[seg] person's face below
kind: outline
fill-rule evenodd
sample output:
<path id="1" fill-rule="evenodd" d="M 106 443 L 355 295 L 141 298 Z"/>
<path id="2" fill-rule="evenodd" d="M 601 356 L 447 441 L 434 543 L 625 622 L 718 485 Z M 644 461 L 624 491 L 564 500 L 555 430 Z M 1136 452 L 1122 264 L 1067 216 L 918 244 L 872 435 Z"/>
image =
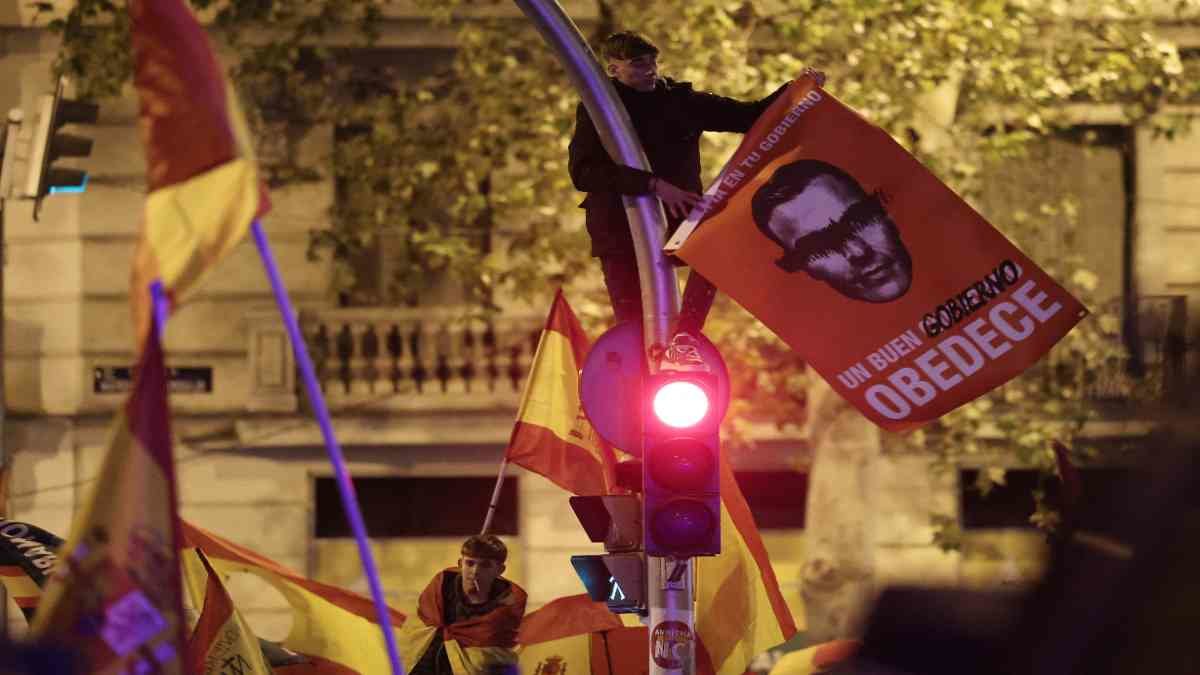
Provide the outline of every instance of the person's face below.
<path id="1" fill-rule="evenodd" d="M 458 560 L 464 591 L 471 595 L 487 596 L 490 592 L 493 582 L 501 575 L 505 568 L 504 564 L 492 559 L 464 556 Z"/>
<path id="2" fill-rule="evenodd" d="M 834 178 L 819 178 L 795 198 L 779 206 L 772 215 L 771 227 L 782 241 L 795 242 L 787 249 L 785 257 L 796 260 L 796 267 L 850 298 L 877 303 L 887 302 L 904 295 L 911 283 L 911 258 L 899 236 L 896 226 L 875 198 L 862 199 L 859 194 Z"/>
<path id="3" fill-rule="evenodd" d="M 609 74 L 623 84 L 638 91 L 647 92 L 654 90 L 657 80 L 657 56 L 650 53 L 627 60 L 610 59 L 608 63 L 608 70 Z"/>

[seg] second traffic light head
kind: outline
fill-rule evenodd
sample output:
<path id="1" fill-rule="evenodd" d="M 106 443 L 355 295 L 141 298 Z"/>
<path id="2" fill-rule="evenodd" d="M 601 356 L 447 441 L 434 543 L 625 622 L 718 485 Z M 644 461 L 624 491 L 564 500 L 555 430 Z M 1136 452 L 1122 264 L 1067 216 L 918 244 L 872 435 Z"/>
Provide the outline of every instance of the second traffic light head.
<path id="1" fill-rule="evenodd" d="M 594 496 L 572 496 L 568 501 L 592 542 L 603 542 L 606 551 L 612 552 L 633 551 L 640 549 L 642 534 L 640 499 L 634 495 L 598 495 Z"/>
<path id="2" fill-rule="evenodd" d="M 98 121 L 99 107 L 93 103 L 69 100 L 63 97 L 65 81 L 60 77 L 55 93 L 41 98 L 38 123 L 35 129 L 31 147 L 30 170 L 26 187 L 26 196 L 36 199 L 35 218 L 42 198 L 49 194 L 80 192 L 84 191 L 88 182 L 87 172 L 79 169 L 53 166 L 58 159 L 87 157 L 91 154 L 93 143 L 89 138 L 58 132 L 65 124 L 94 124 Z"/>

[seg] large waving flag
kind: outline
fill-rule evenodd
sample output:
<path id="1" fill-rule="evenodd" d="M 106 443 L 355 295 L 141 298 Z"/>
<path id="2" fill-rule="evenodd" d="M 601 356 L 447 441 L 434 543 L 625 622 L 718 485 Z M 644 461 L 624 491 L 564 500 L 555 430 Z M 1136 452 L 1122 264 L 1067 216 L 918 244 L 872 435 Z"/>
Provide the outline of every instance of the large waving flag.
<path id="1" fill-rule="evenodd" d="M 147 162 L 148 196 L 143 217 L 142 235 L 135 258 L 131 294 L 138 337 L 145 335 L 150 315 L 147 288 L 150 282 L 160 278 L 173 301 L 178 302 L 196 285 L 201 276 L 243 239 L 253 219 L 269 210 L 268 196 L 259 178 L 245 121 L 233 92 L 218 63 L 205 32 L 182 0 L 129 0 L 136 89 L 141 103 L 139 119 Z"/>
<path id="2" fill-rule="evenodd" d="M 531 674 L 575 673 L 581 675 L 607 675 L 614 673 L 637 675 L 648 671 L 648 647 L 645 627 L 628 628 L 600 602 L 593 601 L 584 594 L 556 599 L 525 617 L 520 626 L 518 656 L 521 672 Z"/>
<path id="3" fill-rule="evenodd" d="M 697 605 L 696 619 L 697 659 L 701 667 L 717 675 L 741 675 L 755 656 L 791 638 L 796 632 L 794 621 L 780 589 L 764 545 L 748 505 L 724 456 L 720 460 L 720 484 L 722 503 L 722 552 L 718 557 L 696 557 L 697 579 L 696 587 Z"/>
<path id="4" fill-rule="evenodd" d="M 1088 313 L 1082 304 L 893 139 L 806 77 L 792 83 L 758 119 L 702 201 L 666 246 L 774 331 L 845 399 L 872 421 L 893 432 L 914 429 L 994 389 L 1029 368 Z"/>
<path id="5" fill-rule="evenodd" d="M 384 641 L 371 600 L 349 591 L 308 579 L 300 574 L 256 553 L 191 524 L 182 521 L 184 547 L 202 550 L 215 570 L 222 573 L 247 572 L 260 577 L 279 591 L 293 610 L 292 629 L 282 645 L 290 650 L 313 658 L 319 666 L 300 668 L 286 672 L 316 672 L 334 674 L 390 672 L 390 664 Z M 397 627 L 404 623 L 404 615 L 391 609 L 392 626 Z"/>
<path id="6" fill-rule="evenodd" d="M 61 538 L 32 524 L 4 519 L 0 519 L 0 582 L 30 623 L 41 598 L 43 589 L 57 560 L 57 553 L 63 543 Z"/>
<path id="7" fill-rule="evenodd" d="M 34 620 L 33 636 L 78 648 L 90 663 L 89 673 L 151 672 L 183 675 L 184 622 L 182 613 L 176 483 L 171 446 L 165 365 L 156 329 L 152 326 L 138 365 L 134 390 L 112 426 L 105 458 L 84 509 L 80 512 Z"/>
<path id="8" fill-rule="evenodd" d="M 227 590 L 203 553 L 197 549 L 190 557 L 194 557 L 204 573 L 203 608 L 192 635 L 187 644 L 186 659 L 188 672 L 194 675 L 225 675 L 230 672 L 245 675 L 270 675 L 272 671 L 265 661 L 259 642 L 235 607 Z M 201 581 L 194 565 L 184 564 L 184 574 L 190 590 L 194 595 Z"/>
<path id="9" fill-rule="evenodd" d="M 612 449 L 600 439 L 583 413 L 579 393 L 579 373 L 590 346 L 590 342 L 560 289 L 556 294 L 538 345 L 506 455 L 508 460 L 546 477 L 570 492 L 583 495 L 608 494 L 614 485 L 615 458 Z"/>

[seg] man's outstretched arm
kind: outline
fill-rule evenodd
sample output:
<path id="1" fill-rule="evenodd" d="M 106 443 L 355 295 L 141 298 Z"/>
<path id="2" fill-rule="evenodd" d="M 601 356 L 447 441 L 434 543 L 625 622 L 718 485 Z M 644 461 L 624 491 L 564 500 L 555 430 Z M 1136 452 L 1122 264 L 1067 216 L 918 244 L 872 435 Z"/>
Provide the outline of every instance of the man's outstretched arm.
<path id="1" fill-rule="evenodd" d="M 757 101 L 742 101 L 705 92 L 693 92 L 689 105 L 694 112 L 704 130 L 745 133 L 750 129 L 758 118 L 786 89 L 789 83 L 785 83 L 767 96 Z M 826 78 L 823 72 L 810 68 L 805 68 L 801 75 L 812 77 L 818 86 L 823 86 Z"/>

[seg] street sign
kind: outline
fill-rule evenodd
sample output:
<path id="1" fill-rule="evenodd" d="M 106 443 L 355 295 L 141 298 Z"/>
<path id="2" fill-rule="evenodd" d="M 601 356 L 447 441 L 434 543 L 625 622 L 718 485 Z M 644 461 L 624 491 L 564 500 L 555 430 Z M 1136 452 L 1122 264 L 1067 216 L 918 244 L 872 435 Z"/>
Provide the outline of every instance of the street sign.
<path id="1" fill-rule="evenodd" d="M 213 393 L 213 368 L 209 366 L 167 368 L 168 388 L 171 393 Z M 126 393 L 132 390 L 136 374 L 132 366 L 98 366 L 93 369 L 93 392 L 99 394 Z"/>

